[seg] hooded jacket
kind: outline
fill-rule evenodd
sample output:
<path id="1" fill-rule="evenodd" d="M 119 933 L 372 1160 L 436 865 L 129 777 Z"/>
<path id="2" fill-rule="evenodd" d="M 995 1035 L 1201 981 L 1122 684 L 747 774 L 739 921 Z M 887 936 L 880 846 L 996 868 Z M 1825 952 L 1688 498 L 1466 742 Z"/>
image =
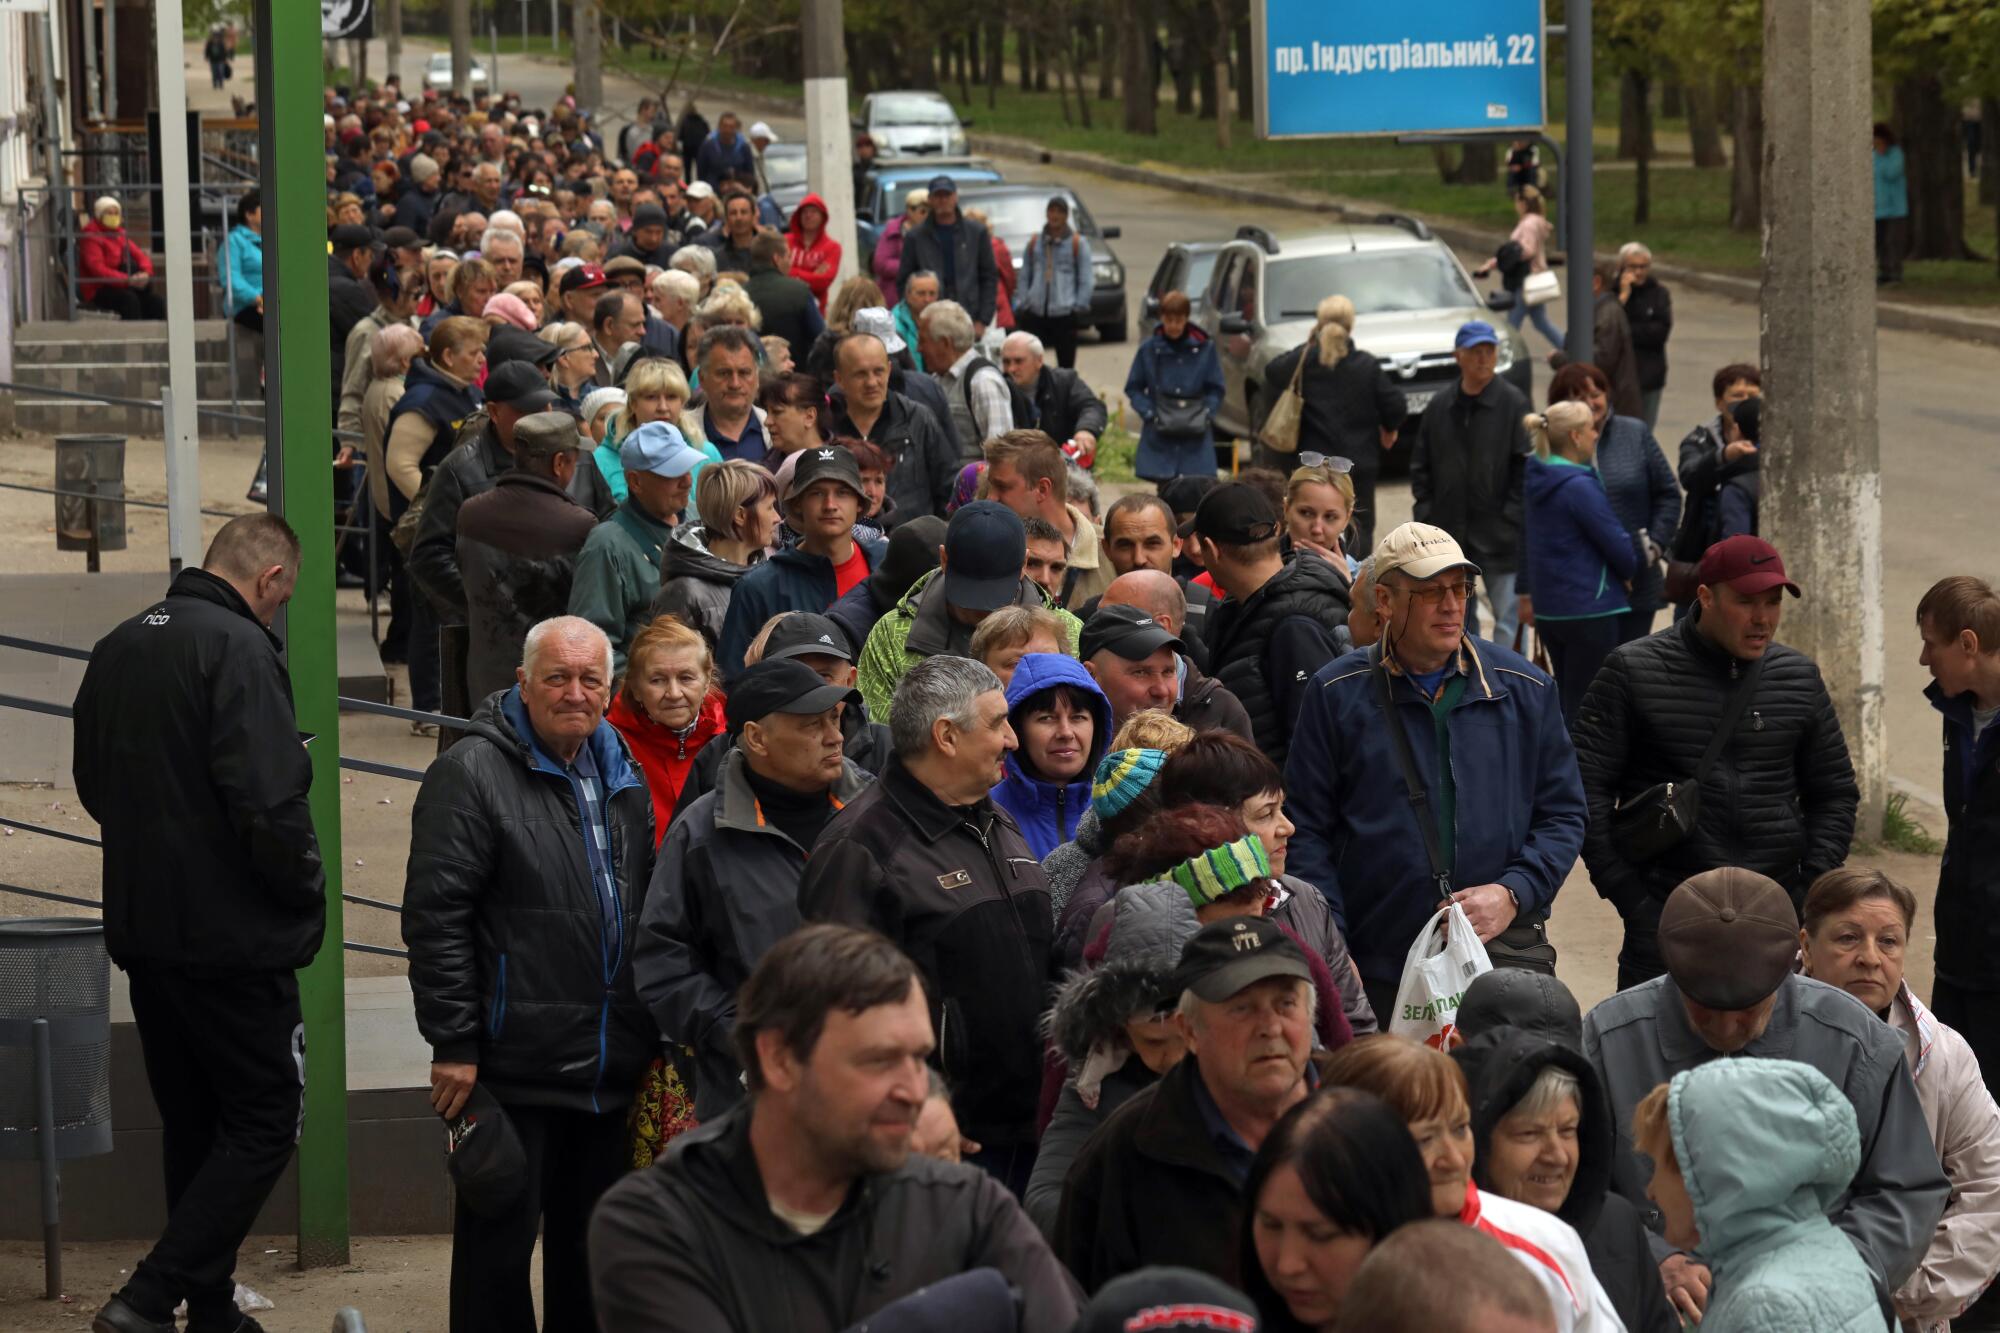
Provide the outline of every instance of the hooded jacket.
<path id="1" fill-rule="evenodd" d="M 719 643 L 733 589 L 754 565 L 738 565 L 713 554 L 708 545 L 707 530 L 699 520 L 685 521 L 672 530 L 666 550 L 661 587 L 648 612 L 650 618 L 669 613 L 703 634 L 713 652 Z"/>
<path id="2" fill-rule="evenodd" d="M 868 789 L 836 816 L 817 841 L 800 883 L 798 901 L 803 919 L 833 921 L 876 929 L 909 954 L 922 972 L 937 1038 L 936 1060 L 952 1093 L 953 1105 L 965 1135 L 991 1148 L 1033 1144 L 1041 1065 L 1038 1025 L 1047 997 L 1052 916 L 1045 877 L 1009 816 L 986 799 L 967 807 L 948 806 L 896 758 Z"/>
<path id="3" fill-rule="evenodd" d="M 757 259 L 748 270 L 745 291 L 760 315 L 759 329 L 762 333 L 786 338 L 796 365 L 802 365 L 810 352 L 814 341 L 825 328 L 820 304 L 812 287 L 773 262 Z"/>
<path id="4" fill-rule="evenodd" d="M 301 969 L 319 952 L 324 932 L 326 876 L 308 802 L 313 767 L 298 739 L 291 684 L 277 638 L 259 622 L 234 586 L 205 570 L 187 569 L 176 576 L 165 598 L 113 630 L 95 645 L 74 703 L 73 775 L 79 799 L 101 827 L 104 938 L 110 957 L 123 969 L 141 961 L 243 972 Z"/>
<path id="5" fill-rule="evenodd" d="M 1351 601 L 1347 582 L 1331 563 L 1311 553 L 1299 553 L 1281 567 L 1265 584 L 1240 602 L 1231 597 L 1211 610 L 1206 628 L 1211 675 L 1238 698 L 1249 717 L 1256 744 L 1282 769 L 1289 750 L 1289 740 L 1313 676 L 1327 663 L 1353 649 L 1346 622 Z"/>
<path id="6" fill-rule="evenodd" d="M 414 805 L 402 924 L 417 1025 L 437 1061 L 477 1064 L 479 1080 L 501 1099 L 599 1112 L 623 1110 L 658 1044 L 659 1036 L 633 988 L 629 941 L 640 914 L 653 862 L 652 809 L 642 780 L 616 730 L 601 723 L 586 742 L 600 778 L 615 896 L 605 902 L 591 872 L 575 781 L 537 743 L 517 687 L 486 697 L 467 724 L 465 737 L 430 764 Z"/>
<path id="7" fill-rule="evenodd" d="M 744 670 L 744 654 L 761 628 L 771 617 L 790 610 L 824 614 L 839 596 L 834 564 L 826 557 L 798 548 L 787 548 L 750 567 L 737 582 L 729 596 L 726 614 L 722 618 L 716 664 L 727 686 Z M 887 542 L 856 539 L 855 543 L 872 575 L 887 556 Z"/>
<path id="8" fill-rule="evenodd" d="M 226 240 L 226 256 L 229 285 L 229 312 L 232 316 L 254 305 L 263 293 L 263 261 L 261 233 L 240 223 L 231 227 Z"/>
<path id="9" fill-rule="evenodd" d="M 1092 735 L 1081 774 L 1067 783 L 1056 783 L 1030 774 L 1023 765 L 1020 750 L 1009 751 L 1004 758 L 1005 777 L 992 789 L 992 800 L 1011 815 L 1038 861 L 1070 839 L 1083 812 L 1090 807 L 1092 778 L 1111 737 L 1110 705 L 1095 681 L 1076 659 L 1064 655 L 1035 653 L 1022 656 L 1006 693 L 1010 721 L 1018 738 L 1022 733 L 1025 706 L 1034 695 L 1066 685 L 1084 703 L 1093 717 Z"/>
<path id="10" fill-rule="evenodd" d="M 995 1268 L 1022 1294 L 1022 1328 L 1060 1330 L 1071 1328 L 1079 1308 L 1073 1283 L 1001 1183 L 977 1168 L 911 1154 L 896 1170 L 861 1177 L 828 1224 L 806 1237 L 772 1213 L 749 1137 L 752 1108 L 746 1104 L 675 1139 L 658 1165 L 627 1175 L 605 1194 L 593 1213 L 587 1247 L 600 1327 L 688 1333 L 840 1333 L 897 1299 L 973 1267 Z"/>
<path id="11" fill-rule="evenodd" d="M 1188 472 L 1212 472 L 1212 461 L 1204 467 L 1200 462 L 1214 449 L 1213 419 L 1227 392 L 1216 346 L 1206 331 L 1190 321 L 1182 337 L 1170 340 L 1160 326 L 1138 347 L 1124 388 L 1127 399 L 1143 426 L 1134 466 L 1140 479 L 1159 482 Z M 1167 437 L 1157 427 L 1158 409 L 1165 398 L 1202 400 L 1210 422 L 1200 435 Z"/>
<path id="12" fill-rule="evenodd" d="M 911 667 L 926 657 L 943 654 L 969 656 L 972 628 L 950 618 L 943 593 L 943 570 L 932 569 L 919 578 L 899 602 L 875 624 L 859 658 L 857 682 L 872 718 L 889 724 L 896 685 Z M 1077 653 L 1082 624 L 1073 614 L 1060 608 L 1040 586 L 1023 576 L 1016 604 L 1050 610 L 1064 623 L 1069 654 Z"/>
<path id="13" fill-rule="evenodd" d="M 1552 454 L 1548 459 L 1528 458 L 1524 480 L 1526 540 L 1524 568 L 1538 619 L 1568 620 L 1620 615 L 1630 608 L 1626 584 L 1638 574 L 1643 554 L 1636 533 L 1626 530 L 1613 510 L 1594 468 Z"/>
<path id="14" fill-rule="evenodd" d="M 1631 1202 L 1611 1191 L 1618 1140 L 1595 1071 L 1575 1046 L 1526 1031 L 1505 1027 L 1490 1031 L 1451 1052 L 1467 1077 L 1475 1150 L 1474 1181 L 1488 1193 L 1496 1189 L 1490 1172 L 1492 1139 L 1499 1122 L 1522 1100 L 1547 1066 L 1570 1073 L 1579 1083 L 1578 1165 L 1569 1192 L 1555 1215 L 1582 1236 L 1592 1270 L 1629 1333 L 1676 1333 L 1680 1325 L 1668 1301 L 1640 1213 Z"/>
<path id="15" fill-rule="evenodd" d="M 831 211 L 821 196 L 809 192 L 794 206 L 786 231 L 790 254 L 790 276 L 805 282 L 820 307 L 823 312 L 842 257 L 842 246 L 831 234 Z M 809 207 L 817 208 L 823 220 L 819 236 L 810 242 L 806 238 L 802 224 L 802 212 Z"/>
<path id="16" fill-rule="evenodd" d="M 503 473 L 491 490 L 471 498 L 460 508 L 455 552 L 466 602 L 468 634 L 465 669 L 468 697 L 478 700 L 513 683 L 527 632 L 536 623 L 566 612 L 578 554 L 596 524 L 595 517 L 552 481 L 525 472 Z"/>
<path id="17" fill-rule="evenodd" d="M 726 733 L 725 697 L 713 688 L 705 696 L 685 736 L 652 720 L 620 689 L 605 717 L 625 740 L 641 770 L 653 802 L 655 846 L 664 839 L 675 816 L 687 778 L 699 755 L 715 740 Z"/>
<path id="18" fill-rule="evenodd" d="M 149 255 L 132 240 L 124 228 L 105 228 L 94 217 L 79 229 L 76 246 L 79 296 L 86 302 L 92 301 L 104 288 L 121 291 L 130 286 L 130 276 L 141 273 L 151 275 L 154 271 Z"/>
<path id="19" fill-rule="evenodd" d="M 724 757 L 716 789 L 691 803 L 674 822 L 660 850 L 634 949 L 634 973 L 638 990 L 665 1038 L 692 1048 L 696 1059 L 695 1106 L 697 1119 L 705 1122 L 741 1101 L 745 1095 L 732 1042 L 737 992 L 769 948 L 802 924 L 796 889 L 810 849 L 799 845 L 767 819 L 746 774 L 747 762 L 739 749 Z M 825 797 L 836 812 L 855 799 L 873 779 L 848 761 Z"/>
<path id="20" fill-rule="evenodd" d="M 1878 1333 L 1889 1326 L 1867 1265 L 1828 1217 L 1845 1195 L 1862 1156 L 1854 1109 L 1840 1090 L 1815 1068 L 1786 1060 L 1746 1058 L 1713 1062 L 1674 1077 L 1668 1097 L 1666 1119 L 1715 1287 L 1701 1324 L 1706 1333 Z"/>
<path id="21" fill-rule="evenodd" d="M 1636 534 L 1642 531 L 1662 549 L 1672 547 L 1680 519 L 1682 499 L 1680 488 L 1660 446 L 1643 420 L 1613 415 L 1606 424 L 1597 444 L 1595 467 L 1613 513 L 1626 531 Z M 1632 611 L 1656 611 L 1664 603 L 1662 566 L 1657 561 L 1644 561 L 1632 579 L 1628 595 Z M 1540 594 L 1532 585 L 1532 573 L 1525 565 L 1516 592 L 1535 596 L 1539 614 Z"/>

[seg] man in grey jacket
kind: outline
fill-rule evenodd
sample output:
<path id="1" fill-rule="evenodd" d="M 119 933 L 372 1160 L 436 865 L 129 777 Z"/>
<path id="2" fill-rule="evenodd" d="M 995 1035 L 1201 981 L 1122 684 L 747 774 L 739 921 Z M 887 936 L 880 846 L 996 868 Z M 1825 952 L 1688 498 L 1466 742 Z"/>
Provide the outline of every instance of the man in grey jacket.
<path id="1" fill-rule="evenodd" d="M 1796 1060 L 1820 1070 L 1850 1098 L 1860 1130 L 1862 1163 L 1846 1195 L 1831 1214 L 1885 1290 L 1895 1290 L 1915 1269 L 1951 1194 L 1904 1059 L 1901 1036 L 1846 993 L 1793 972 L 1799 927 L 1788 893 L 1772 879 L 1740 868 L 1724 867 L 1694 876 L 1676 888 L 1663 909 L 1658 939 L 1668 973 L 1610 997 L 1585 1016 L 1584 1051 L 1599 1070 L 1624 1152 L 1631 1150 L 1630 1123 L 1637 1102 L 1676 1074 L 1719 1057 L 1738 1055 Z M 1669 1299 L 1684 1313 L 1697 1317 L 1707 1301 L 1711 1275 L 1702 1260 L 1653 1238 Z"/>

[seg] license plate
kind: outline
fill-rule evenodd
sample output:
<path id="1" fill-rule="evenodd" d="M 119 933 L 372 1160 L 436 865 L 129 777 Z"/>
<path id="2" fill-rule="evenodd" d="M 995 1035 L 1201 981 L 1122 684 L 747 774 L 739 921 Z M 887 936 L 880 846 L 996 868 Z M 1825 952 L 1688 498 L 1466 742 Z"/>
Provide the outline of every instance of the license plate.
<path id="1" fill-rule="evenodd" d="M 1405 392 L 1408 413 L 1414 415 L 1422 413 L 1434 396 L 1435 390 Z"/>

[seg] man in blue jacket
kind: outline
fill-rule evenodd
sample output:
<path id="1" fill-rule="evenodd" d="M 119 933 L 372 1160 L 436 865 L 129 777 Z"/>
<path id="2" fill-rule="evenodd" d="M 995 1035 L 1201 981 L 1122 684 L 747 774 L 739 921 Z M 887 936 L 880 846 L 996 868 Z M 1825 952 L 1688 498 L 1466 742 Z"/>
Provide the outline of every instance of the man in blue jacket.
<path id="1" fill-rule="evenodd" d="M 1467 634 L 1465 620 L 1477 569 L 1442 528 L 1407 522 L 1384 538 L 1373 557 L 1380 643 L 1339 657 L 1316 673 L 1299 714 L 1286 769 L 1287 814 L 1297 827 L 1289 848 L 1289 871 L 1322 889 L 1359 967 L 1371 1006 L 1389 1020 L 1407 951 L 1447 895 L 1462 906 L 1481 939 L 1521 965 L 1553 967 L 1544 926 L 1554 897 L 1579 854 L 1586 820 L 1582 785 L 1552 679 L 1515 653 Z M 1398 745 L 1384 718 L 1402 730 L 1421 792 L 1407 789 Z M 1433 825 L 1438 872 L 1422 821 Z"/>

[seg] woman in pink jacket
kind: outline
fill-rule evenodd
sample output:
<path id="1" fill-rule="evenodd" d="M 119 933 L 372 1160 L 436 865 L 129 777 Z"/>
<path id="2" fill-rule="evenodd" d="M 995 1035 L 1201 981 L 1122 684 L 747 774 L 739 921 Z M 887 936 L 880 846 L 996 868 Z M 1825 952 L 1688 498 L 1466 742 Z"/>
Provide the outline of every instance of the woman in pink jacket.
<path id="1" fill-rule="evenodd" d="M 928 194 L 920 187 L 908 191 L 904 214 L 888 222 L 881 232 L 872 259 L 872 273 L 883 294 L 886 308 L 894 309 L 898 303 L 898 286 L 904 231 L 925 221 L 929 213 Z"/>

